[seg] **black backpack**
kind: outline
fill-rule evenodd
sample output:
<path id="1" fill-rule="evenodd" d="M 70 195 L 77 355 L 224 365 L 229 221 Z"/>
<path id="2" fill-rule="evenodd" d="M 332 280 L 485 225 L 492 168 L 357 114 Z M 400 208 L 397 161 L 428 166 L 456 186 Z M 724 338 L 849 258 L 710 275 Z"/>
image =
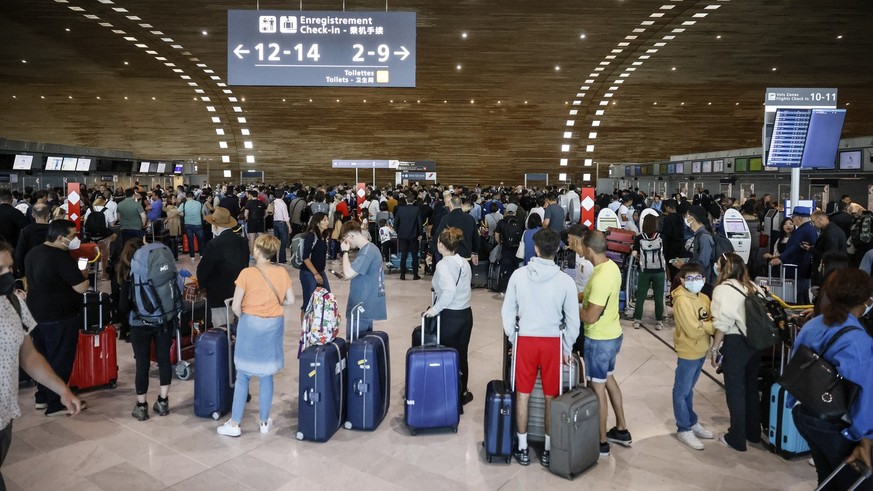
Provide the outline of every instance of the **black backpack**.
<path id="1" fill-rule="evenodd" d="M 249 201 L 254 204 L 249 209 L 249 216 L 248 220 L 257 222 L 264 221 L 266 213 L 266 206 L 263 202 L 256 198 L 254 198 Z"/>
<path id="2" fill-rule="evenodd" d="M 507 247 L 514 248 L 519 246 L 523 237 L 524 229 L 521 225 L 517 217 L 507 217 L 504 227 L 504 236 L 502 239 L 503 244 Z"/>
<path id="3" fill-rule="evenodd" d="M 722 254 L 730 253 L 734 252 L 734 248 L 732 242 L 728 239 L 718 233 L 712 233 L 714 244 L 712 262 L 714 265 Z"/>
<path id="4" fill-rule="evenodd" d="M 102 239 L 111 235 L 111 232 L 106 223 L 106 218 L 103 210 L 97 211 L 91 206 L 89 208 L 90 212 L 87 219 L 86 219 L 84 228 L 88 237 L 92 239 Z"/>
<path id="5" fill-rule="evenodd" d="M 778 340 L 780 329 L 780 320 L 771 312 L 776 310 L 769 303 L 779 304 L 775 301 L 766 298 L 758 292 L 748 294 L 732 285 L 727 285 L 745 296 L 744 304 L 746 316 L 746 341 L 748 346 L 756 350 L 761 350 L 773 346 Z"/>

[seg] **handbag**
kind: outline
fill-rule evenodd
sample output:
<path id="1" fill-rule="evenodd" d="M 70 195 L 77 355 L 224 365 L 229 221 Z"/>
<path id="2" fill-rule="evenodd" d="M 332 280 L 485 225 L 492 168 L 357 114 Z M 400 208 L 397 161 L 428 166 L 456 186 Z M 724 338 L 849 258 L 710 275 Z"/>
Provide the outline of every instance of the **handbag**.
<path id="1" fill-rule="evenodd" d="M 852 330 L 861 330 L 856 326 L 846 326 L 836 333 L 822 348 L 820 355 L 806 345 L 798 345 L 796 350 L 781 376 L 777 381 L 782 386 L 812 413 L 824 420 L 839 420 L 846 414 L 858 390 L 857 385 L 843 378 L 832 364 L 826 360 L 824 356 L 832 345 L 843 335 Z"/>

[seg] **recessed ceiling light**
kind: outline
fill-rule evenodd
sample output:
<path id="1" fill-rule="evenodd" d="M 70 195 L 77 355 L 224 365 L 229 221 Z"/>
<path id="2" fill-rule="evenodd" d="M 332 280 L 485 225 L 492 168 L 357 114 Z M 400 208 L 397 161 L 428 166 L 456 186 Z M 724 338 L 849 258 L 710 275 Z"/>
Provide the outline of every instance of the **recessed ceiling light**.
<path id="1" fill-rule="evenodd" d="M 313 101 L 310 97 L 309 102 L 313 102 Z"/>
<path id="2" fill-rule="evenodd" d="M 462 38 L 465 39 L 469 36 L 468 35 L 466 32 L 463 32 L 461 35 Z"/>
<path id="3" fill-rule="evenodd" d="M 586 34 L 580 34 L 580 39 L 586 39 Z"/>
<path id="4" fill-rule="evenodd" d="M 123 97 L 125 98 L 123 99 L 128 100 L 128 97 L 126 96 Z"/>
<path id="5" fill-rule="evenodd" d="M 777 67 L 774 67 L 770 70 L 774 71 L 777 71 Z"/>
<path id="6" fill-rule="evenodd" d="M 245 102 L 246 100 L 243 96 L 241 99 L 242 102 Z"/>
<path id="7" fill-rule="evenodd" d="M 502 104 L 502 101 L 498 100 L 497 102 L 498 104 Z"/>
<path id="8" fill-rule="evenodd" d="M 524 101 L 524 104 L 528 104 L 528 101 Z"/>
<path id="9" fill-rule="evenodd" d="M 96 99 L 100 100 L 102 98 L 100 96 L 96 96 Z"/>
<path id="10" fill-rule="evenodd" d="M 447 103 L 447 100 L 444 100 L 444 104 Z"/>
<path id="11" fill-rule="evenodd" d="M 422 101 L 418 100 L 417 99 L 417 103 L 420 103 Z"/>
<path id="12" fill-rule="evenodd" d="M 721 35 L 717 35 L 716 38 L 717 39 L 721 39 L 722 37 Z"/>
<path id="13" fill-rule="evenodd" d="M 614 101 L 611 103 L 614 105 L 616 105 L 616 102 Z"/>
<path id="14" fill-rule="evenodd" d="M 851 104 L 847 102 L 845 105 L 848 106 Z"/>
<path id="15" fill-rule="evenodd" d="M 707 102 L 709 103 L 707 104 L 711 106 L 713 104 L 711 102 Z"/>
<path id="16" fill-rule="evenodd" d="M 284 98 L 283 97 L 282 102 L 286 102 L 286 99 Z"/>
<path id="17" fill-rule="evenodd" d="M 153 97 L 150 99 L 155 100 L 156 100 L 156 97 Z"/>
<path id="18" fill-rule="evenodd" d="M 657 105 L 658 103 L 657 102 L 653 102 L 653 105 Z"/>
<path id="19" fill-rule="evenodd" d="M 474 100 L 471 99 L 470 102 L 472 104 L 474 104 Z"/>
<path id="20" fill-rule="evenodd" d="M 838 34 L 837 39 L 842 39 L 843 37 L 843 35 L 839 35 Z"/>
<path id="21" fill-rule="evenodd" d="M 341 101 L 338 99 L 336 99 L 336 102 L 338 103 Z"/>
<path id="22" fill-rule="evenodd" d="M 555 71 L 560 71 L 560 66 L 557 65 L 554 67 Z"/>
<path id="23" fill-rule="evenodd" d="M 72 96 L 68 96 L 68 99 L 73 99 L 73 97 Z"/>
<path id="24" fill-rule="evenodd" d="M 65 28 L 66 33 L 67 32 L 70 32 L 70 28 Z"/>
<path id="25" fill-rule="evenodd" d="M 23 59 L 20 61 L 24 64 L 28 63 L 26 62 L 28 61 Z"/>
<path id="26" fill-rule="evenodd" d="M 671 70 L 674 71 L 676 70 L 676 67 L 672 67 Z"/>
<path id="27" fill-rule="evenodd" d="M 462 69 L 462 65 L 458 64 L 456 67 L 457 70 L 461 70 Z"/>
<path id="28" fill-rule="evenodd" d="M 734 104 L 738 106 L 739 104 L 739 103 L 738 101 L 737 103 Z"/>
<path id="29" fill-rule="evenodd" d="M 13 95 L 12 96 L 13 99 L 17 99 L 17 96 Z"/>
<path id="30" fill-rule="evenodd" d="M 388 102 L 393 104 L 394 100 L 391 100 Z"/>
<path id="31" fill-rule="evenodd" d="M 129 62 L 125 61 L 124 60 L 124 65 L 129 65 Z"/>
<path id="32" fill-rule="evenodd" d="M 41 99 L 45 99 L 45 96 L 40 96 Z"/>
<path id="33" fill-rule="evenodd" d="M 685 104 L 686 103 L 682 102 L 679 104 L 684 106 Z"/>
<path id="34" fill-rule="evenodd" d="M 205 30 L 203 30 L 202 33 L 202 35 L 206 36 L 207 34 L 208 36 L 208 32 Z"/>

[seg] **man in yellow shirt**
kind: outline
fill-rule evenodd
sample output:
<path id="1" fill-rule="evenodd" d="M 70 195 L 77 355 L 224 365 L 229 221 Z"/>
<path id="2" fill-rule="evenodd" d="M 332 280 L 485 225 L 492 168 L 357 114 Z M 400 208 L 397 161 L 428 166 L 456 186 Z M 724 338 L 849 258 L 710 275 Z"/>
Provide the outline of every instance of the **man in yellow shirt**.
<path id="1" fill-rule="evenodd" d="M 606 257 L 607 243 L 603 233 L 595 230 L 587 232 L 582 239 L 584 257 L 594 265 L 594 269 L 583 292 L 583 299 L 580 310 L 580 317 L 584 325 L 584 357 L 586 368 L 586 377 L 600 402 L 600 456 L 604 457 L 609 455 L 610 447 L 609 442 L 616 443 L 630 448 L 633 438 L 627 428 L 623 407 L 621 391 L 613 376 L 616 359 L 621 347 L 622 339 L 622 329 L 619 318 L 619 294 L 622 282 L 621 273 L 617 265 Z M 607 431 L 606 426 L 608 414 L 607 394 L 616 416 L 616 426 Z"/>

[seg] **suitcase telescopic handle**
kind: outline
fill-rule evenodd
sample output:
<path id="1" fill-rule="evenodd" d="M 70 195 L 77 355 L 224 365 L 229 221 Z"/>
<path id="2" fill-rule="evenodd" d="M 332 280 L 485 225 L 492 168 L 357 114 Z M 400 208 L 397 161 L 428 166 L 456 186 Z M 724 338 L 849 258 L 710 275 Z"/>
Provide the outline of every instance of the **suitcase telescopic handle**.
<path id="1" fill-rule="evenodd" d="M 233 372 L 233 354 L 232 347 L 231 318 L 232 310 L 231 309 L 233 298 L 229 298 L 224 300 L 226 311 L 226 319 L 227 321 L 226 332 L 228 343 L 228 362 L 229 386 L 234 389 L 235 386 L 235 378 Z M 207 312 L 208 310 L 208 304 L 207 307 Z"/>
<path id="2" fill-rule="evenodd" d="M 351 312 L 350 321 L 354 321 L 353 326 L 350 330 L 350 343 L 356 339 L 360 338 L 360 325 L 361 313 L 366 312 L 363 306 L 363 302 L 357 304 L 353 307 Z"/>
<path id="3" fill-rule="evenodd" d="M 422 347 L 426 345 L 425 342 L 426 336 L 425 336 L 427 316 L 423 313 L 421 316 L 421 345 Z M 436 330 L 436 345 L 440 345 L 441 341 L 441 316 L 442 315 L 438 314 L 435 316 L 437 329 Z"/>
<path id="4" fill-rule="evenodd" d="M 843 461 L 816 489 L 816 491 L 820 491 L 824 490 L 832 479 L 837 475 L 848 465 L 860 476 L 847 491 L 853 491 L 859 487 L 862 483 L 873 475 L 873 471 L 861 462 L 857 461 L 850 463 Z"/>

